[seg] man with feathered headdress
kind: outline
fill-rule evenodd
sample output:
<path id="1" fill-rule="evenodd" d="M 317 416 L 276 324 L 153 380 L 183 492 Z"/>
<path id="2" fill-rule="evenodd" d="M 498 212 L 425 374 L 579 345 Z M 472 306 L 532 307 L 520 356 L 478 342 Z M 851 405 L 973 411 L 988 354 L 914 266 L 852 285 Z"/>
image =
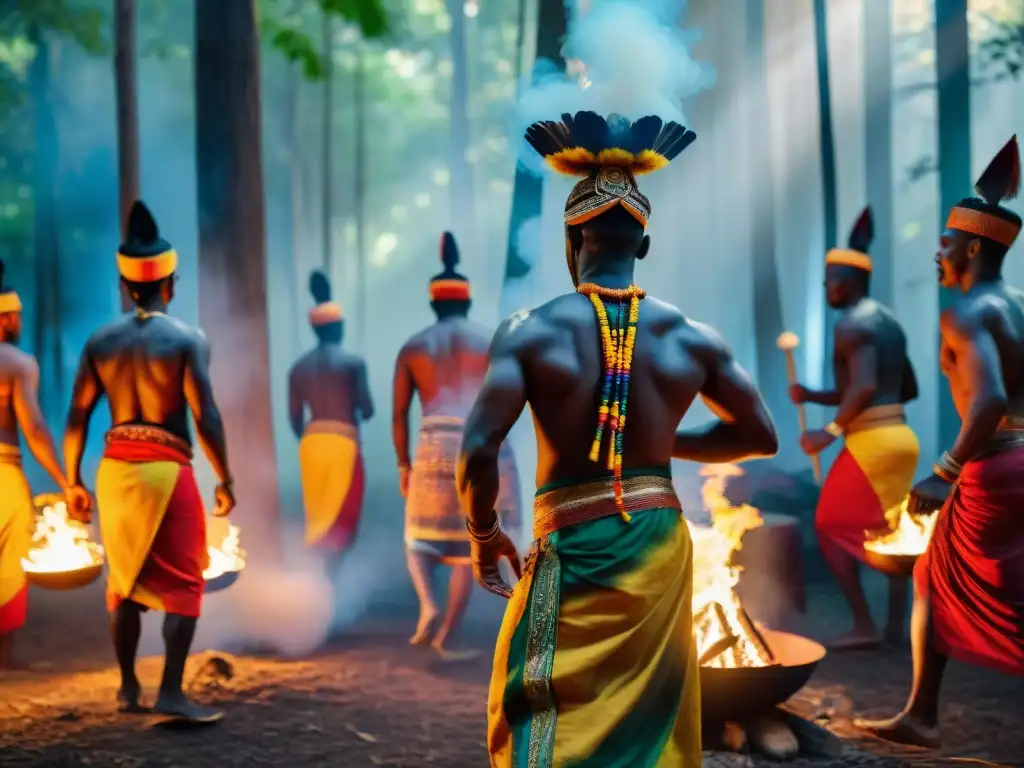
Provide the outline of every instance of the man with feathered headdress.
<path id="1" fill-rule="evenodd" d="M 219 480 L 214 515 L 227 516 L 235 504 L 226 452 L 226 437 L 209 376 L 210 347 L 203 332 L 165 314 L 173 297 L 179 255 L 161 235 L 149 209 L 139 200 L 130 209 L 125 240 L 115 256 L 122 283 L 135 304 L 134 311 L 100 328 L 86 342 L 74 382 L 63 447 L 71 484 L 82 487 L 81 465 L 92 413 L 105 395 L 113 424 L 105 436 L 103 456 L 96 477 L 96 494 L 100 515 L 100 531 L 108 562 L 107 601 L 113 639 L 121 675 L 118 704 L 126 713 L 146 710 L 135 666 L 143 612 L 153 609 L 164 613 L 165 666 L 155 706 L 156 712 L 192 721 L 211 722 L 221 718 L 221 712 L 189 702 L 182 689 L 183 672 L 201 610 L 205 571 L 209 563 L 204 508 L 193 472 L 189 415 L 190 411 L 202 446 Z M 92 513 L 85 505 L 72 505 L 71 513 L 86 522 Z"/>
<path id="2" fill-rule="evenodd" d="M 908 356 L 905 333 L 891 311 L 867 295 L 873 266 L 868 250 L 874 234 L 870 207 L 865 208 L 852 229 L 846 249 L 831 249 L 826 256 L 825 286 L 828 305 L 842 313 L 834 329 L 834 389 L 816 392 L 796 383 L 789 392 L 795 404 L 808 402 L 837 407 L 834 419 L 823 429 L 801 435 L 801 446 L 807 454 L 815 456 L 841 436 L 845 445 L 825 479 L 814 519 L 822 553 L 853 611 L 854 629 L 828 643 L 833 650 L 875 646 L 880 641 L 860 582 L 858 562 L 865 562 L 866 531 L 881 531 L 896 520 L 887 521 L 887 513 L 897 513 L 912 485 L 919 453 L 918 439 L 906 422 L 904 404 L 918 397 L 916 377 Z M 907 605 L 906 579 L 890 578 L 888 623 L 885 632 L 886 642 L 895 643 L 902 639 Z"/>
<path id="3" fill-rule="evenodd" d="M 488 707 L 490 764 L 551 766 L 666 765 L 695 768 L 701 765 L 699 678 L 692 622 L 693 577 L 691 540 L 669 472 L 671 458 L 720 463 L 775 454 L 777 435 L 762 399 L 721 338 L 711 328 L 688 320 L 677 308 L 647 296 L 634 282 L 635 263 L 647 255 L 650 202 L 639 190 L 636 175 L 664 167 L 696 138 L 693 131 L 651 115 L 635 122 L 584 112 L 529 127 L 526 140 L 558 171 L 583 176 L 570 195 L 565 210 L 567 264 L 576 291 L 504 321 L 492 341 L 488 377 L 467 422 L 459 467 L 459 486 L 471 541 L 474 572 L 485 588 L 510 599 L 496 647 Z M 498 448 L 526 405 L 532 410 L 538 441 L 537 493 L 534 503 L 534 549 L 513 592 L 498 569 L 505 557 L 519 573 L 519 556 L 494 512 Z M 676 431 L 679 423 L 698 394 L 723 418 L 700 429 Z"/>
<path id="4" fill-rule="evenodd" d="M 1024 675 L 1024 389 L 1024 294 L 1002 282 L 1003 258 L 1021 231 L 1022 219 L 1000 203 L 1017 195 L 1020 182 L 1019 151 L 1015 135 L 994 158 L 975 186 L 979 196 L 959 201 L 950 211 L 935 259 L 941 286 L 959 291 L 954 305 L 942 312 L 940 362 L 962 423 L 956 442 L 935 461 L 932 474 L 912 489 L 910 512 L 939 514 L 928 549 L 916 564 L 914 575 L 915 599 L 911 632 L 914 657 L 912 691 L 903 713 L 888 721 L 860 721 L 861 726 L 888 740 L 928 747 L 939 747 L 938 698 L 948 657 L 1013 675 Z"/>
<path id="5" fill-rule="evenodd" d="M 33 455 L 70 501 L 74 498 L 60 463 L 52 438 L 38 403 L 39 368 L 34 357 L 16 348 L 21 334 L 21 302 L 18 293 L 4 283 L 4 264 L 0 260 L 0 671 L 13 667 L 13 634 L 24 625 L 27 615 L 28 589 L 21 562 L 29 551 L 35 518 L 31 493 L 21 467 L 20 428 Z"/>
<path id="6" fill-rule="evenodd" d="M 405 537 L 407 564 L 420 604 L 419 622 L 410 644 L 429 645 L 444 658 L 464 658 L 472 653 L 453 651 L 448 644 L 460 624 L 471 595 L 473 581 L 470 566 L 470 546 L 455 487 L 455 467 L 466 415 L 481 386 L 486 372 L 490 330 L 467 319 L 471 303 L 471 287 L 468 278 L 455 270 L 460 257 L 454 236 L 446 231 L 441 238 L 440 253 L 443 270 L 430 280 L 428 297 L 438 321 L 412 336 L 403 346 L 396 362 L 393 385 L 393 436 L 402 495 L 406 498 Z M 500 480 L 495 487 L 498 511 L 506 525 L 518 530 L 520 509 L 518 475 L 510 446 L 503 443 L 499 450 Z M 446 609 L 443 618 L 433 590 L 433 575 L 438 564 L 451 567 Z M 422 418 L 414 458 L 410 461 L 409 414 L 414 394 L 419 396 Z"/>
<path id="7" fill-rule="evenodd" d="M 374 406 L 367 380 L 367 372 L 364 358 L 343 349 L 344 315 L 341 304 L 332 300 L 330 283 L 324 273 L 315 270 L 310 279 L 310 290 L 316 303 L 309 313 L 309 320 L 319 344 L 300 358 L 289 372 L 288 394 L 290 422 L 294 433 L 300 440 L 299 455 L 306 524 L 306 545 L 326 551 L 330 574 L 335 575 L 341 558 L 353 544 L 361 515 L 365 478 L 358 424 L 373 417 Z"/>

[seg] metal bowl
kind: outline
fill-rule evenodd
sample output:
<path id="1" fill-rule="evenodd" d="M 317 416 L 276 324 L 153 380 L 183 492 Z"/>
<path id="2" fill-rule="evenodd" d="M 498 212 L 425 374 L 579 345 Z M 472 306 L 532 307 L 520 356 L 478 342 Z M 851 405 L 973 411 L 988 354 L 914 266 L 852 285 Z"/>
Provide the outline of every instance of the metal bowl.
<path id="1" fill-rule="evenodd" d="M 235 570 L 233 571 L 227 571 L 217 576 L 205 581 L 204 588 L 204 593 L 209 594 L 215 593 L 227 589 L 237 581 L 241 574 L 241 570 Z"/>
<path id="2" fill-rule="evenodd" d="M 103 561 L 79 569 L 60 571 L 36 571 L 26 570 L 25 575 L 28 582 L 33 585 L 43 589 L 61 591 L 78 589 L 86 586 L 97 580 L 103 571 Z"/>
<path id="3" fill-rule="evenodd" d="M 777 662 L 775 666 L 726 668 L 700 667 L 702 703 L 702 716 L 705 721 L 719 723 L 744 719 L 772 708 L 786 701 L 806 684 L 818 664 L 827 655 L 824 646 L 808 638 L 789 633 L 761 628 L 761 633 L 771 650 Z"/>
<path id="4" fill-rule="evenodd" d="M 905 554 L 881 553 L 868 549 L 864 549 L 865 562 L 872 568 L 886 575 L 894 577 L 907 577 L 912 576 L 916 562 L 920 555 L 916 554 Z"/>

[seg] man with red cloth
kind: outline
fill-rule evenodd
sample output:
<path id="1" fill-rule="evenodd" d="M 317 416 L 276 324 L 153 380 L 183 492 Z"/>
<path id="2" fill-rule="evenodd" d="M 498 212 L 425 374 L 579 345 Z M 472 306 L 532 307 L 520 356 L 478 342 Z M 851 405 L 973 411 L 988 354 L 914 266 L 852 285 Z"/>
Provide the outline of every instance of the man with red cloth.
<path id="1" fill-rule="evenodd" d="M 187 418 L 191 410 L 202 445 L 220 482 L 216 490 L 216 516 L 228 515 L 234 506 L 223 425 L 213 395 L 208 369 L 210 349 L 203 332 L 165 314 L 174 293 L 177 253 L 159 234 L 154 218 L 140 201 L 130 211 L 126 238 L 116 258 L 123 285 L 135 303 L 135 310 L 96 331 L 86 343 L 74 383 L 65 436 L 65 457 L 71 484 L 81 488 L 81 465 L 91 414 L 105 394 L 113 425 L 105 437 L 105 451 L 95 480 L 101 533 L 109 568 L 107 594 L 113 640 L 121 674 L 118 702 L 123 712 L 146 711 L 134 666 L 141 629 L 141 613 L 150 609 L 164 612 L 165 667 L 154 709 L 161 714 L 198 722 L 219 720 L 223 713 L 189 702 L 182 689 L 184 667 L 193 638 L 205 584 L 203 574 L 209 563 L 204 508 L 191 466 L 192 447 Z M 80 519 L 89 520 L 88 504 L 72 504 L 72 513 Z"/>
<path id="2" fill-rule="evenodd" d="M 864 560 L 865 531 L 887 528 L 887 512 L 898 508 L 912 487 L 919 453 L 918 439 L 906 422 L 903 405 L 917 397 L 917 381 L 907 354 L 906 336 L 893 313 L 868 295 L 873 264 L 868 252 L 874 233 L 870 208 L 865 208 L 851 232 L 846 249 L 831 249 L 826 256 L 825 286 L 828 304 L 841 313 L 834 332 L 834 391 L 812 391 L 798 384 L 790 388 L 794 403 L 809 402 L 838 407 L 833 421 L 823 429 L 802 434 L 801 447 L 809 454 L 817 454 L 841 436 L 845 444 L 823 484 L 815 515 L 815 526 L 821 551 L 853 613 L 853 630 L 828 642 L 832 650 L 870 647 L 882 640 L 873 622 L 860 580 L 860 565 Z M 906 579 L 891 578 L 889 588 L 889 613 L 884 638 L 891 643 L 902 642 L 908 591 Z"/>
<path id="3" fill-rule="evenodd" d="M 914 569 L 915 601 L 912 623 L 913 685 L 903 713 L 886 721 L 857 721 L 862 727 L 889 741 L 935 748 L 940 745 L 938 699 L 948 657 L 1015 675 L 1024 675 L 1024 387 L 1024 294 L 1002 282 L 1003 259 L 1020 232 L 1022 219 L 999 203 L 1017 195 L 1020 178 L 1019 151 L 1014 136 L 993 160 L 975 186 L 980 197 L 961 200 L 950 212 L 936 258 L 941 286 L 959 289 L 956 304 L 942 312 L 940 362 L 963 425 L 953 447 L 935 462 L 932 475 L 916 486 L 911 497 L 911 513 L 940 510 L 931 542 Z"/>

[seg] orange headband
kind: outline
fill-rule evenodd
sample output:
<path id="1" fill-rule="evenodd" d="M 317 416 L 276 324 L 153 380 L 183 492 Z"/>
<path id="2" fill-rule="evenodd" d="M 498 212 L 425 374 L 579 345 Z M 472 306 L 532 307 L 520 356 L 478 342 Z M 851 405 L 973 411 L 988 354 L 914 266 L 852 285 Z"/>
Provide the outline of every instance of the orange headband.
<path id="1" fill-rule="evenodd" d="M 825 263 L 829 265 L 849 266 L 871 272 L 872 270 L 872 262 L 870 256 L 861 252 L 849 249 L 832 249 L 827 252 Z"/>
<path id="2" fill-rule="evenodd" d="M 1007 247 L 1013 244 L 1020 230 L 1018 225 L 982 211 L 961 207 L 953 207 L 946 223 L 947 228 L 965 232 L 974 235 L 987 238 Z"/>
<path id="3" fill-rule="evenodd" d="M 471 297 L 471 291 L 469 282 L 465 280 L 451 279 L 440 279 L 431 281 L 429 289 L 430 297 L 430 301 L 468 301 Z"/>
<path id="4" fill-rule="evenodd" d="M 178 261 L 177 253 L 172 249 L 155 256 L 149 257 L 133 257 L 118 253 L 117 258 L 119 272 L 124 279 L 133 282 L 141 283 L 154 282 L 168 277 L 175 272 Z"/>
<path id="5" fill-rule="evenodd" d="M 309 321 L 313 327 L 317 327 L 342 321 L 344 317 L 342 305 L 334 301 L 321 303 L 309 311 Z"/>
<path id="6" fill-rule="evenodd" d="M 22 304 L 17 293 L 13 291 L 4 293 L 0 293 L 0 314 L 19 312 L 22 310 Z"/>

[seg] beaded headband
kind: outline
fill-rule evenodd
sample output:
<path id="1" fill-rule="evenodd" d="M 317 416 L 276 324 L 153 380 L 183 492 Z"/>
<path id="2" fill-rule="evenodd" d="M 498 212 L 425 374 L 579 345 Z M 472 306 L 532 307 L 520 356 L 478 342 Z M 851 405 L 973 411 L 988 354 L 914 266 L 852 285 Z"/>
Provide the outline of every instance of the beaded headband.
<path id="1" fill-rule="evenodd" d="M 1019 191 L 1021 173 L 1019 151 L 1015 134 L 995 156 L 975 184 L 975 190 L 979 196 L 980 209 L 958 205 L 952 208 L 946 222 L 946 228 L 989 239 L 1006 247 L 1013 245 L 1022 226 L 999 215 L 1001 211 L 1011 213 L 999 205 L 1004 200 L 1014 199 Z"/>
<path id="2" fill-rule="evenodd" d="M 867 252 L 873 239 L 874 233 L 872 212 L 869 206 L 863 209 L 849 234 L 847 248 L 832 248 L 827 252 L 825 261 L 826 265 L 848 266 L 870 272 L 872 271 L 872 260 Z"/>
<path id="3" fill-rule="evenodd" d="M 19 312 L 22 310 L 22 304 L 19 295 L 13 291 L 0 293 L 0 314 Z"/>
<path id="4" fill-rule="evenodd" d="M 152 282 L 164 279 L 175 272 L 178 262 L 178 256 L 175 250 L 171 249 L 155 256 L 149 257 L 134 257 L 118 252 L 117 257 L 118 272 L 126 280 L 139 283 Z"/>
<path id="5" fill-rule="evenodd" d="M 313 327 L 317 327 L 342 321 L 344 318 L 343 308 L 339 303 L 332 301 L 328 301 L 319 304 L 309 311 L 308 315 L 310 323 Z"/>

